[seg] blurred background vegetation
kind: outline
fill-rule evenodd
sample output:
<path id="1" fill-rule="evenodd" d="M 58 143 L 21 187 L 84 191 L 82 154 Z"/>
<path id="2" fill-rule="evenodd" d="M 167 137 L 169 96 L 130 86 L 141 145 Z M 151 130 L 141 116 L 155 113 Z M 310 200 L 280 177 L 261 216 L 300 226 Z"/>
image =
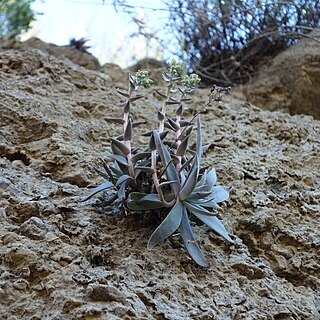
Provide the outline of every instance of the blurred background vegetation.
<path id="1" fill-rule="evenodd" d="M 320 1 L 299 0 L 285 1 L 264 1 L 248 0 L 244 1 L 236 0 L 217 0 L 213 1 L 205 0 L 194 1 L 190 0 L 173 0 L 168 3 L 170 14 L 170 22 L 169 27 L 181 45 L 181 53 L 185 58 L 186 64 L 191 70 L 196 71 L 205 81 L 223 84 L 243 83 L 249 80 L 250 76 L 259 65 L 296 42 L 302 37 L 307 35 L 312 29 L 320 27 Z"/>
<path id="2" fill-rule="evenodd" d="M 0 36 L 10 39 L 14 39 L 18 38 L 22 31 L 26 31 L 30 28 L 31 22 L 35 20 L 35 14 L 31 8 L 31 5 L 34 0 L 0 0 Z"/>
<path id="3" fill-rule="evenodd" d="M 161 8 L 152 5 L 153 1 L 141 1 L 146 4 L 138 8 L 146 11 L 146 18 L 150 11 L 156 12 L 165 11 L 167 18 L 165 22 L 159 20 L 159 28 L 149 27 L 148 23 L 137 16 L 137 8 L 136 1 L 116 0 L 109 1 L 95 0 L 94 5 L 107 5 L 112 6 L 119 12 L 124 12 L 130 17 L 136 28 L 134 32 L 128 30 L 128 35 L 132 40 L 136 37 L 144 38 L 146 45 L 145 57 L 151 57 L 152 47 L 157 45 L 157 52 L 162 51 L 157 57 L 176 56 L 184 62 L 189 72 L 195 72 L 200 75 L 205 82 L 227 85 L 247 82 L 258 67 L 280 52 L 298 41 L 303 37 L 310 37 L 309 32 L 320 27 L 320 0 L 299 0 L 283 1 L 249 0 L 244 1 L 238 0 L 164 0 Z M 32 9 L 32 3 L 36 0 L 0 0 L 0 35 L 9 39 L 18 39 L 22 31 L 27 31 L 36 18 L 36 14 Z M 75 36 L 70 33 L 70 39 Z M 124 52 L 127 48 L 122 47 Z"/>

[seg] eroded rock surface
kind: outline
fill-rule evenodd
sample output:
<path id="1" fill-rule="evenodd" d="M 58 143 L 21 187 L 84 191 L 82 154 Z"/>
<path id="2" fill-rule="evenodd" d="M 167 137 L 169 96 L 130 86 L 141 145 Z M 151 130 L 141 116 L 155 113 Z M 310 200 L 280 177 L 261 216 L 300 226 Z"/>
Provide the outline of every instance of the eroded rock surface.
<path id="1" fill-rule="evenodd" d="M 320 232 L 319 228 L 320 206 L 320 123 L 307 116 L 289 116 L 283 113 L 263 111 L 245 102 L 230 96 L 217 106 L 210 106 L 202 117 L 205 144 L 211 143 L 204 161 L 209 165 L 216 167 L 220 184 L 232 188 L 231 196 L 221 215 L 229 232 L 234 235 L 235 245 L 230 247 L 224 240 L 202 225 L 193 222 L 198 241 L 213 265 L 208 271 L 195 266 L 186 253 L 180 237 L 172 237 L 151 251 L 146 250 L 147 240 L 156 226 L 146 214 L 121 214 L 116 205 L 100 210 L 101 197 L 84 203 L 78 201 L 81 196 L 88 193 L 88 188 L 102 182 L 91 167 L 95 159 L 106 155 L 109 147 L 108 137 L 117 135 L 119 128 L 105 119 L 119 115 L 118 103 L 121 99 L 114 90 L 120 83 L 115 84 L 107 74 L 87 70 L 34 49 L 24 52 L 8 50 L 0 55 L 0 319 L 7 319 L 190 319 L 262 319 L 320 319 Z M 148 94 L 133 109 L 133 117 L 149 122 L 140 129 L 144 131 L 155 123 L 155 109 L 162 103 Z M 194 98 L 194 104 L 189 106 L 189 116 L 206 103 L 208 90 L 201 90 Z M 134 145 L 141 146 L 142 138 L 137 130 Z"/>
<path id="2" fill-rule="evenodd" d="M 252 79 L 252 83 L 244 87 L 248 99 L 253 103 L 265 109 L 289 112 L 292 114 L 305 114 L 310 115 L 317 119 L 320 119 L 320 31 L 314 31 L 309 34 L 307 38 L 303 38 L 300 42 L 281 53 L 273 59 L 272 63 L 263 67 L 258 73 L 258 76 Z"/>
<path id="3" fill-rule="evenodd" d="M 19 42 L 11 40 L 0 39 L 0 50 L 7 50 L 11 49 L 18 50 L 23 52 L 27 51 L 31 49 L 38 49 L 45 53 L 49 54 L 61 59 L 67 58 L 74 63 L 84 67 L 91 70 L 100 70 L 100 65 L 97 59 L 90 53 L 78 50 L 69 45 L 60 46 L 53 44 L 46 43 L 37 38 L 31 38 L 23 42 Z"/>

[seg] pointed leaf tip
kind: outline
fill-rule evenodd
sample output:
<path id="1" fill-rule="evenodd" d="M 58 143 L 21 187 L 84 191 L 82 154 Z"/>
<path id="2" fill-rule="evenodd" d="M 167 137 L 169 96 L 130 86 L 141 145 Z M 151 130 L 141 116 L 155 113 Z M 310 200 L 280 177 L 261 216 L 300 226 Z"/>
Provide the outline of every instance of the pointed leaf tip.
<path id="1" fill-rule="evenodd" d="M 175 132 L 176 131 L 180 129 L 180 127 L 173 119 L 169 118 L 167 118 L 168 121 L 171 127 L 174 128 Z"/>
<path id="2" fill-rule="evenodd" d="M 189 137 L 188 135 L 180 144 L 178 148 L 177 149 L 176 154 L 177 156 L 181 156 L 181 157 L 185 156 L 187 150 Z"/>
<path id="3" fill-rule="evenodd" d="M 230 237 L 222 223 L 216 216 L 208 216 L 193 212 L 200 220 L 210 227 L 210 228 L 223 237 L 229 242 L 233 244 L 234 242 Z"/>
<path id="4" fill-rule="evenodd" d="M 110 139 L 113 145 L 114 144 L 123 154 L 127 156 L 129 153 L 130 155 L 131 150 L 123 143 L 116 139 L 112 138 Z"/>
<path id="5" fill-rule="evenodd" d="M 123 108 L 123 112 L 125 113 L 129 113 L 130 111 L 130 100 L 129 100 L 124 104 Z"/>
<path id="6" fill-rule="evenodd" d="M 186 248 L 189 254 L 194 261 L 200 266 L 204 268 L 208 268 L 211 266 L 210 262 L 206 259 L 199 247 L 197 243 L 192 230 L 190 224 L 186 210 L 187 209 L 184 209 L 180 228 L 181 234 Z"/>
<path id="7" fill-rule="evenodd" d="M 127 123 L 127 125 L 125 129 L 124 136 L 124 140 L 127 141 L 132 139 L 132 121 L 130 118 Z"/>
<path id="8" fill-rule="evenodd" d="M 167 97 L 167 96 L 159 91 L 160 90 L 155 89 L 154 91 L 161 97 L 166 99 Z"/>
<path id="9" fill-rule="evenodd" d="M 206 183 L 208 187 L 210 190 L 214 187 L 217 182 L 217 177 L 215 168 L 212 168 L 209 172 L 206 177 Z"/>
<path id="10" fill-rule="evenodd" d="M 98 193 L 110 188 L 114 186 L 112 182 L 106 181 L 108 182 L 103 183 L 97 187 L 93 189 L 91 193 L 86 197 L 84 199 L 80 200 L 80 202 L 84 202 L 88 200 L 93 196 Z"/>
<path id="11" fill-rule="evenodd" d="M 123 156 L 112 154 L 107 155 L 107 157 L 111 159 L 112 159 L 125 166 L 128 166 L 128 162 L 127 162 L 126 158 L 123 157 Z"/>
<path id="12" fill-rule="evenodd" d="M 140 95 L 139 95 L 131 98 L 130 97 L 130 102 L 133 102 L 142 98 L 144 97 Z"/>
<path id="13" fill-rule="evenodd" d="M 225 201 L 229 199 L 229 192 L 222 187 L 220 186 L 214 186 L 211 191 L 212 191 L 212 197 L 215 202 L 218 203 Z"/>
<path id="14" fill-rule="evenodd" d="M 119 118 L 105 118 L 106 121 L 108 121 L 119 124 L 123 125 L 125 121 L 123 120 L 125 119 Z"/>
<path id="15" fill-rule="evenodd" d="M 157 114 L 158 116 L 158 120 L 160 121 L 164 121 L 165 117 L 165 116 L 159 109 Z"/>
<path id="16" fill-rule="evenodd" d="M 121 90 L 117 88 L 116 91 L 121 95 L 127 98 L 131 97 L 130 96 L 127 92 L 121 91 Z"/>
<path id="17" fill-rule="evenodd" d="M 149 144 L 149 149 L 150 151 L 154 151 L 156 150 L 156 146 L 154 138 L 154 136 L 153 131 L 150 137 Z"/>
<path id="18" fill-rule="evenodd" d="M 181 104 L 177 109 L 175 113 L 176 113 L 177 116 L 181 116 L 183 113 L 183 108 Z"/>

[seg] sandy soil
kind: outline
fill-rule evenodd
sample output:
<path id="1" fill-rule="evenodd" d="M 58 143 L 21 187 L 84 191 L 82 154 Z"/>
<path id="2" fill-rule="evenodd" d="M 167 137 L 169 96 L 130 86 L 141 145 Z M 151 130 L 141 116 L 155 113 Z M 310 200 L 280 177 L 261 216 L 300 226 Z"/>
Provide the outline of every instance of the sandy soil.
<path id="1" fill-rule="evenodd" d="M 220 184 L 232 188 L 230 200 L 225 204 L 221 215 L 228 230 L 234 236 L 235 245 L 231 246 L 203 225 L 194 223 L 194 228 L 202 248 L 213 265 L 208 271 L 196 267 L 185 251 L 180 236 L 172 237 L 151 251 L 146 250 L 147 240 L 156 226 L 148 214 L 137 213 L 126 216 L 120 212 L 117 205 L 101 209 L 101 198 L 96 198 L 84 203 L 79 203 L 79 197 L 87 193 L 89 188 L 103 181 L 92 169 L 93 161 L 109 152 L 109 136 L 114 136 L 119 128 L 105 119 L 118 115 L 120 98 L 115 92 L 116 85 L 107 74 L 89 70 L 34 50 L 23 52 L 9 50 L 1 52 L 0 59 L 0 304 L 0 319 L 55 319 L 168 319 L 172 320 L 205 319 L 287 320 L 292 319 L 315 320 L 320 318 L 320 227 L 320 122 L 306 116 L 264 111 L 231 95 L 217 106 L 209 107 L 203 117 L 204 142 L 212 144 L 205 157 L 205 163 L 216 167 Z M 137 103 L 133 111 L 135 119 L 149 121 L 140 130 L 145 130 L 155 124 L 154 113 L 159 103 L 149 92 L 143 101 Z M 189 114 L 196 112 L 206 101 L 208 92 L 202 90 L 195 95 Z M 137 130 L 136 147 L 143 142 Z"/>

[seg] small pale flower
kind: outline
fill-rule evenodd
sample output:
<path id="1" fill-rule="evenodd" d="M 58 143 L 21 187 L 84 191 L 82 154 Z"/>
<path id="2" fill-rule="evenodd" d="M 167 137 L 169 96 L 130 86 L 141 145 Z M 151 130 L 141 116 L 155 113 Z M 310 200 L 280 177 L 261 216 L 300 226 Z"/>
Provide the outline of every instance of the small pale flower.
<path id="1" fill-rule="evenodd" d="M 193 74 L 189 75 L 191 76 L 187 75 L 182 79 L 182 84 L 185 88 L 190 90 L 194 90 L 199 83 L 200 83 L 201 79 L 197 74 Z"/>
<path id="2" fill-rule="evenodd" d="M 169 69 L 170 74 L 173 76 L 180 76 L 181 70 L 181 64 L 179 64 L 174 58 L 171 62 Z"/>
<path id="3" fill-rule="evenodd" d="M 145 88 L 150 88 L 150 87 L 153 83 L 153 82 L 149 77 L 148 71 L 143 71 L 139 70 L 135 75 L 135 81 L 137 85 L 141 85 Z"/>

